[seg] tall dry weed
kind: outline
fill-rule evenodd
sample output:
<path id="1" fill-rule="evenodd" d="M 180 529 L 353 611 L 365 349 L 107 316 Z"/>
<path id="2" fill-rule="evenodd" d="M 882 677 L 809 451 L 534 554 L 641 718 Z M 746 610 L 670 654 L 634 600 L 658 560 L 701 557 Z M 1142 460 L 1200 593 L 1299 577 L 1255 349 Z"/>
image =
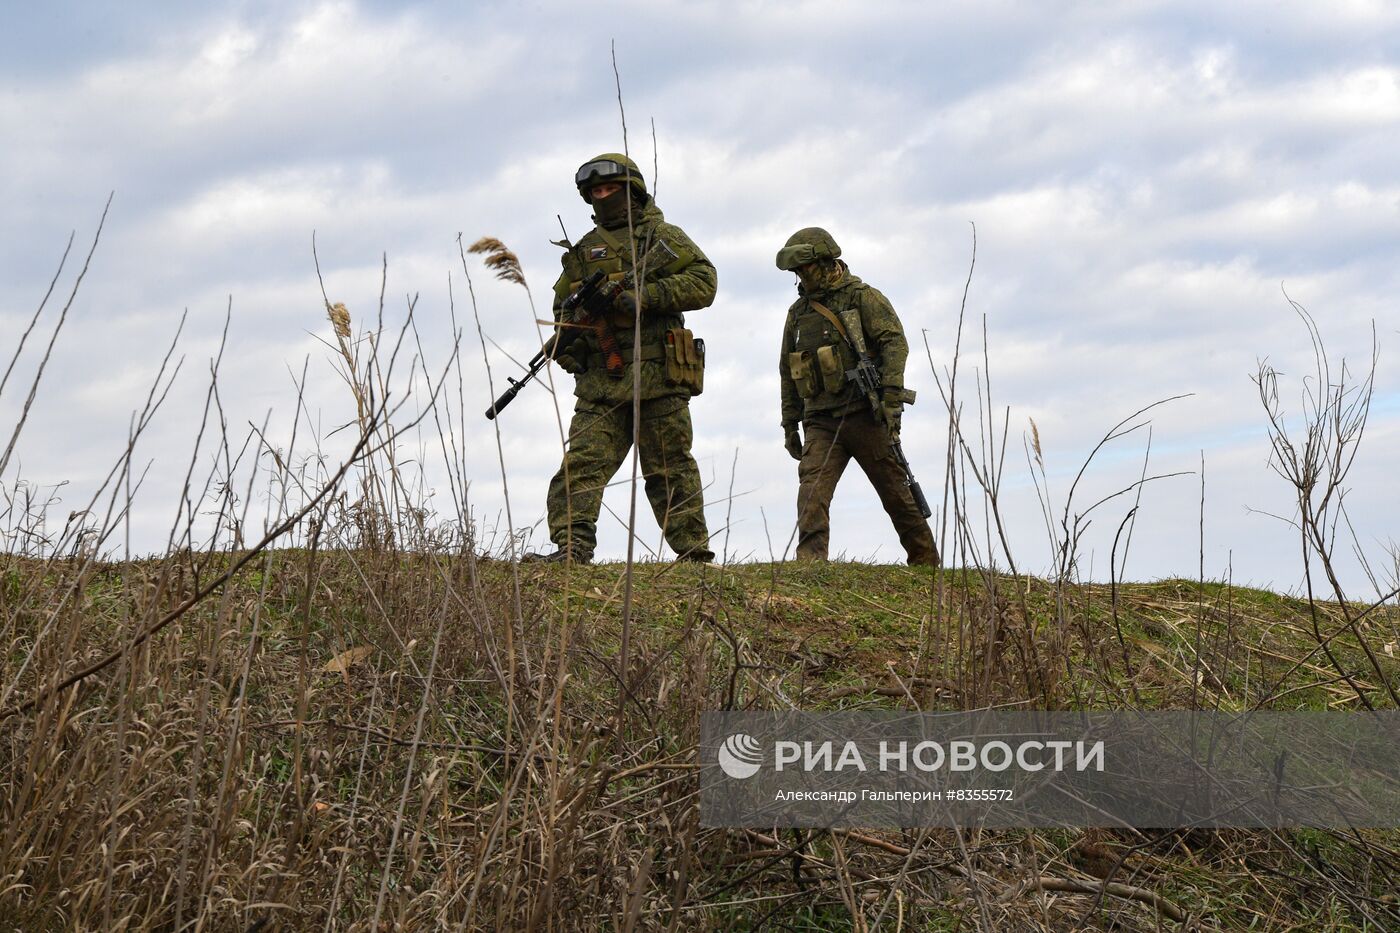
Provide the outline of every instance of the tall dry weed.
<path id="1" fill-rule="evenodd" d="M 520 573 L 512 532 L 490 541 L 473 520 L 468 455 L 483 454 L 463 385 L 455 307 L 449 341 L 422 340 L 411 298 L 398 328 L 326 300 L 333 367 L 347 385 L 345 422 L 357 436 L 337 461 L 302 416 L 280 444 L 259 428 L 231 437 L 219 404 L 216 358 L 165 552 L 142 561 L 105 558 L 128 510 L 133 453 L 170 387 L 170 368 L 158 368 L 149 398 L 102 491 L 64 520 L 51 496 L 17 482 L 0 484 L 0 879 L 0 919 L 15 929 L 214 930 L 939 929 L 1189 929 L 1257 913 L 1263 929 L 1358 918 L 1380 930 L 1396 913 L 1373 893 L 1395 867 L 1393 848 L 1366 836 L 1326 838 L 1326 851 L 1287 834 L 1031 833 L 911 829 L 906 832 L 719 830 L 698 825 L 696 747 L 700 712 L 713 709 L 872 708 L 924 709 L 1190 702 L 1244 705 L 1302 688 L 1355 702 L 1333 672 L 1304 659 L 1282 684 L 1258 676 L 1270 650 L 1241 639 L 1241 616 L 1227 595 L 1206 603 L 1192 587 L 1140 596 L 1135 624 L 1163 626 L 1162 642 L 1191 646 L 1191 656 L 1162 657 L 1103 621 L 1123 600 L 1076 578 L 1074 509 L 1046 510 L 1059 575 L 1038 581 L 1019 565 L 999 510 L 1007 423 L 993 416 L 990 378 L 980 379 L 976 419 L 964 413 L 956 358 L 941 376 L 951 422 L 942 547 L 950 566 L 911 585 L 923 603 L 886 604 L 862 591 L 907 650 L 872 667 L 814 649 L 824 628 L 848 624 L 815 606 L 844 580 L 841 568 L 634 565 L 634 598 L 624 606 L 625 578 L 612 568 Z M 451 494 L 451 509 L 435 511 L 401 451 L 421 419 L 431 419 Z M 1266 904 L 1259 878 L 1302 878 L 1290 902 Z M 624 617 L 634 621 L 625 664 L 620 644 Z"/>

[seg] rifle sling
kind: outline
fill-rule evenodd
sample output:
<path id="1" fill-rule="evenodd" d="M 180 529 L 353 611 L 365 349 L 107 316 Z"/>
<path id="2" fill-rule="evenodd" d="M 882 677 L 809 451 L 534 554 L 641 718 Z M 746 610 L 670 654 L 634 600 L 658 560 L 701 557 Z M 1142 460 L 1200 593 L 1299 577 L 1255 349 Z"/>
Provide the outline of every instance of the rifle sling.
<path id="1" fill-rule="evenodd" d="M 611 234 L 612 233 L 600 225 L 595 228 L 595 231 L 598 235 L 613 251 L 615 255 L 625 258 L 625 253 L 623 243 L 621 239 Z"/>
<path id="2" fill-rule="evenodd" d="M 633 260 L 633 250 L 628 248 L 625 244 L 625 238 L 616 236 L 612 232 L 601 226 L 596 226 L 595 231 L 602 240 L 611 248 L 613 252 L 623 263 L 623 271 L 630 274 Z M 637 229 L 638 225 L 634 224 L 633 231 L 643 236 L 643 244 L 641 254 L 637 261 L 644 264 L 650 252 L 651 231 Z"/>
<path id="3" fill-rule="evenodd" d="M 823 304 L 809 297 L 807 299 L 811 307 L 836 327 L 837 331 L 856 354 L 858 358 L 864 358 L 866 354 L 863 348 L 853 341 L 847 329 L 836 314 Z M 907 401 L 912 404 L 913 398 L 909 397 Z"/>
<path id="4" fill-rule="evenodd" d="M 836 314 L 823 304 L 810 297 L 806 298 L 810 306 L 828 321 L 835 326 L 842 339 L 855 350 L 857 350 L 846 328 Z"/>

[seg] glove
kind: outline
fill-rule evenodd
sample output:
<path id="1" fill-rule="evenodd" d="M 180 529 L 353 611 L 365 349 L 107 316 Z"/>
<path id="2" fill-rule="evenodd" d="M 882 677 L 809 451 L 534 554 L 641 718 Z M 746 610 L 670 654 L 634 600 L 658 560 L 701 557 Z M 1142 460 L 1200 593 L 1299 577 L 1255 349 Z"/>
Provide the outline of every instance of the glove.
<path id="1" fill-rule="evenodd" d="M 634 292 L 624 291 L 616 299 L 615 305 L 620 315 L 624 316 L 629 320 L 634 320 L 638 312 L 638 303 Z"/>
<path id="2" fill-rule="evenodd" d="M 802 450 L 803 444 L 797 425 L 785 425 L 785 448 L 792 458 L 800 461 L 802 457 Z"/>
<path id="3" fill-rule="evenodd" d="M 882 405 L 891 436 L 897 439 L 899 435 L 901 426 L 903 404 L 899 402 L 892 402 L 885 401 Z"/>
<path id="4" fill-rule="evenodd" d="M 560 352 L 554 356 L 554 361 L 566 372 L 576 375 L 580 374 L 586 371 L 587 367 L 568 352 Z"/>

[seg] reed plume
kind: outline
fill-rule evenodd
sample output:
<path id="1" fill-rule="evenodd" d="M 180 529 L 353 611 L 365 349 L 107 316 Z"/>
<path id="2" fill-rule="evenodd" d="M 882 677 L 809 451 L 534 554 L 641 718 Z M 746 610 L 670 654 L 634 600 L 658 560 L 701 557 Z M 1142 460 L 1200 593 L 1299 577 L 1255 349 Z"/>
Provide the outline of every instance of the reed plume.
<path id="1" fill-rule="evenodd" d="M 328 305 L 328 316 L 338 337 L 349 340 L 351 334 L 350 324 L 351 320 L 348 310 L 344 304 L 338 302 L 333 305 Z"/>
<path id="2" fill-rule="evenodd" d="M 475 254 L 485 253 L 484 264 L 493 271 L 497 278 L 523 286 L 527 285 L 518 256 L 499 240 L 492 237 L 482 237 L 469 247 L 468 251 Z"/>

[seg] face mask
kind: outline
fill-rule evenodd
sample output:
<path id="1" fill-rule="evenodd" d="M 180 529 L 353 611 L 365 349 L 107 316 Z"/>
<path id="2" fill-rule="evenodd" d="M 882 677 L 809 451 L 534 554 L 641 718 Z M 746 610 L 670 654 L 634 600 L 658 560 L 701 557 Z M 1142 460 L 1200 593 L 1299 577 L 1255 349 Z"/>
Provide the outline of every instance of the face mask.
<path id="1" fill-rule="evenodd" d="M 627 215 L 628 189 L 624 186 L 612 194 L 604 198 L 593 200 L 592 205 L 595 216 L 599 224 L 605 227 L 612 227 L 626 223 Z"/>
<path id="2" fill-rule="evenodd" d="M 821 290 L 835 284 L 842 276 L 842 270 L 838 263 L 832 262 L 817 262 L 799 267 L 796 271 L 800 282 L 805 292 L 812 292 Z"/>

